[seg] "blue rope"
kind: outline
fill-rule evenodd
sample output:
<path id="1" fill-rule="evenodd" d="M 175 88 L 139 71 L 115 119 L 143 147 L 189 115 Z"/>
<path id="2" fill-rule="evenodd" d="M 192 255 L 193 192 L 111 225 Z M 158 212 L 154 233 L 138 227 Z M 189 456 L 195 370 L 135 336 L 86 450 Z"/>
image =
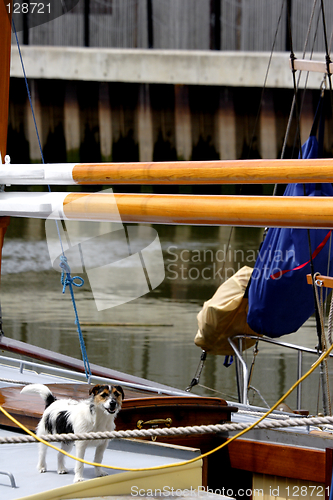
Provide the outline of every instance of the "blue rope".
<path id="1" fill-rule="evenodd" d="M 72 277 L 69 265 L 66 256 L 62 255 L 60 258 L 60 266 L 62 270 L 61 279 L 61 283 L 63 287 L 62 293 L 65 293 L 67 285 L 70 291 L 75 317 L 75 323 L 77 326 L 77 332 L 78 332 L 81 350 L 85 371 L 86 377 L 89 384 L 92 375 L 87 354 L 82 332 L 80 325 L 74 294 L 73 286 L 79 287 L 83 287 L 84 281 L 82 277 L 76 276 Z M 75 282 L 76 279 L 79 282 Z"/>
<path id="2" fill-rule="evenodd" d="M 89 384 L 92 375 L 81 329 L 74 295 L 73 286 L 79 287 L 83 286 L 84 282 L 83 278 L 76 276 L 72 278 L 71 275 L 71 271 L 66 258 L 63 247 L 58 221 L 55 220 L 62 253 L 60 257 L 60 266 L 62 270 L 61 281 L 63 288 L 62 293 L 65 293 L 67 285 L 69 287 L 75 316 L 75 323 L 79 337 L 81 352 L 84 365 L 86 378 Z M 42 161 L 43 164 L 45 164 L 41 143 L 36 120 L 30 91 L 24 65 L 14 20 L 12 19 L 13 26 L 20 59 L 24 77 L 25 84 L 30 105 L 37 138 Z M 51 188 L 48 184 L 48 191 L 51 192 Z M 75 282 L 74 280 L 78 280 L 79 282 Z"/>

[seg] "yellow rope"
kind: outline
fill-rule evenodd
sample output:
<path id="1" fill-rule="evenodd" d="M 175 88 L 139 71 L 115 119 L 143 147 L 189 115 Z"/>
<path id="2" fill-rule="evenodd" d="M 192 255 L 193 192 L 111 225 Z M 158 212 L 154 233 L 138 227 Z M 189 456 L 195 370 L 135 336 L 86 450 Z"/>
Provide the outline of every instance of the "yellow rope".
<path id="1" fill-rule="evenodd" d="M 202 459 L 218 451 L 237 439 L 238 438 L 251 430 L 272 412 L 293 392 L 295 388 L 311 374 L 330 353 L 333 349 L 333 343 L 328 350 L 324 352 L 305 374 L 298 380 L 293 385 L 262 417 L 245 429 L 241 431 L 217 447 L 195 458 L 181 462 L 143 468 L 129 468 L 119 467 L 96 463 L 81 459 L 60 449 L 36 435 L 13 417 L 0 405 L 0 411 L 14 423 L 28 434 L 32 436 L 41 443 L 52 448 L 61 453 L 73 459 L 85 464 L 97 467 L 101 467 L 111 469 L 135 472 L 144 471 L 157 470 L 187 465 Z"/>

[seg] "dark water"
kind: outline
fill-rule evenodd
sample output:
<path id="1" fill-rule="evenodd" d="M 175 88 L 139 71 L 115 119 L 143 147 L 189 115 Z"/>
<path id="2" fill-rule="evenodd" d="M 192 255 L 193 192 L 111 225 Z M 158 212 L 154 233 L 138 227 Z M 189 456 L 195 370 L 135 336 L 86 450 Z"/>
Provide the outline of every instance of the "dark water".
<path id="1" fill-rule="evenodd" d="M 244 265 L 253 266 L 262 236 L 262 229 L 237 228 L 221 227 L 155 226 L 163 252 L 165 278 L 159 286 L 145 295 L 124 304 L 98 311 L 87 276 L 83 287 L 75 289 L 76 302 L 90 362 L 184 389 L 195 374 L 201 351 L 193 342 L 197 329 L 197 315 L 204 301 L 210 298 L 224 279 Z M 12 219 L 5 240 L 2 269 L 1 298 L 5 334 L 10 337 L 75 357 L 81 357 L 72 304 L 68 291 L 63 295 L 59 272 L 52 269 L 45 237 L 45 221 L 29 219 Z M 258 389 L 268 404 L 273 404 L 296 380 L 297 369 L 295 352 L 262 343 L 256 360 L 252 385 Z M 209 355 L 200 381 L 203 386 L 194 389 L 195 393 L 221 396 L 230 400 L 237 398 L 234 364 L 228 368 L 223 367 L 224 357 Z M 302 385 L 303 407 L 316 412 L 319 376 L 317 372 Z M 283 339 L 288 342 L 314 347 L 317 343 L 314 322 L 312 317 L 300 331 Z M 103 251 L 97 243 L 93 251 L 98 267 Z M 315 359 L 307 354 L 304 358 L 303 374 Z M 292 407 L 296 407 L 296 395 L 291 395 L 286 402 Z M 252 348 L 244 354 L 248 363 L 252 362 Z M 260 405 L 258 396 L 251 394 L 250 401 Z M 124 263 L 124 277 L 128 270 Z"/>

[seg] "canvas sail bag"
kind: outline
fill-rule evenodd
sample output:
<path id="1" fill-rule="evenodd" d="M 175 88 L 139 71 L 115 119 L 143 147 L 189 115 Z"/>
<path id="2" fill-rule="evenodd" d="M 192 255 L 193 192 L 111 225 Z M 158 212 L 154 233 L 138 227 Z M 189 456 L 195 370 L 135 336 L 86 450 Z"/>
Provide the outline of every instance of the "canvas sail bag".
<path id="1" fill-rule="evenodd" d="M 249 306 L 247 321 L 251 328 L 258 333 L 273 338 L 277 338 L 297 331 L 315 311 L 315 301 L 312 287 L 308 285 L 306 275 L 311 273 L 309 242 L 309 235 L 311 242 L 311 255 L 315 272 L 325 275 L 332 275 L 333 263 L 333 253 L 330 249 L 330 237 L 333 230 L 317 229 L 310 229 L 308 234 L 307 229 L 284 228 L 270 228 L 262 245 L 253 271 L 250 285 L 248 290 Z M 306 184 L 306 196 L 333 196 L 333 189 L 331 184 Z M 303 185 L 299 184 L 289 184 L 286 189 L 284 196 L 304 196 Z"/>
<path id="2" fill-rule="evenodd" d="M 209 353 L 219 355 L 233 355 L 234 353 L 228 341 L 228 338 L 238 334 L 256 334 L 250 328 L 247 323 L 247 319 L 248 299 L 244 297 L 253 269 L 249 267 L 244 266 L 235 274 L 221 285 L 211 299 L 206 302 L 197 317 L 199 329 L 194 340 L 196 345 Z M 256 341 L 251 339 L 247 339 L 243 341 L 243 349 L 251 347 Z"/>
<path id="3" fill-rule="evenodd" d="M 249 303 L 249 308 L 247 320 L 252 329 L 258 333 L 274 338 L 295 332 L 302 326 L 315 311 L 315 304 L 313 290 L 307 283 L 306 275 L 311 272 L 311 260 L 313 263 L 314 271 L 324 275 L 328 274 L 332 275 L 333 263 L 333 253 L 331 249 L 331 238 L 332 230 L 320 229 L 271 228 L 270 227 L 262 245 L 254 269 L 248 291 Z M 317 158 L 321 155 L 323 140 L 323 118 L 321 114 L 323 102 L 321 97 L 313 125 L 309 138 L 302 147 L 302 159 Z M 310 183 L 305 185 L 299 184 L 289 184 L 286 188 L 284 196 L 316 196 L 333 198 L 333 188 L 331 183 L 319 184 Z M 318 134 L 320 139 L 316 138 L 318 124 L 320 125 Z M 309 237 L 311 242 L 311 259 L 310 258 Z"/>

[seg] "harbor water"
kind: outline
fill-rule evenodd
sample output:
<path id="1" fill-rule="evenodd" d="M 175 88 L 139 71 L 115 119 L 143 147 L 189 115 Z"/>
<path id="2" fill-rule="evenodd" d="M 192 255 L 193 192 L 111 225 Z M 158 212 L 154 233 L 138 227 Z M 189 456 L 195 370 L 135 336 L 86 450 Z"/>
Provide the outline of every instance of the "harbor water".
<path id="1" fill-rule="evenodd" d="M 253 267 L 264 230 L 257 228 L 170 226 L 155 225 L 149 229 L 158 237 L 154 242 L 161 246 L 163 257 L 163 273 L 157 286 L 150 286 L 148 293 L 138 292 L 130 301 L 98 308 L 92 287 L 91 273 L 81 272 L 85 282 L 81 288 L 75 288 L 76 303 L 89 361 L 101 365 L 183 389 L 187 387 L 195 374 L 202 350 L 193 343 L 197 328 L 197 315 L 205 301 L 211 297 L 222 282 L 244 265 Z M 68 289 L 63 293 L 60 270 L 52 267 L 43 220 L 12 218 L 5 239 L 3 251 L 1 289 L 1 302 L 4 332 L 6 336 L 81 359 L 80 347 L 72 303 Z M 262 400 L 254 389 L 249 392 L 250 403 L 260 405 L 273 405 L 295 381 L 297 376 L 297 352 L 260 342 L 251 384 L 262 395 Z M 199 385 L 192 390 L 197 394 L 217 396 L 232 401 L 238 400 L 234 363 L 226 369 L 223 356 L 208 355 Z M 318 370 L 302 384 L 302 407 L 313 413 L 322 411 Z M 282 341 L 313 348 L 318 344 L 314 318 L 310 319 L 297 333 L 282 337 Z M 102 238 L 95 238 L 90 248 L 93 268 L 97 269 L 109 258 Z M 121 259 L 121 273 L 124 282 L 132 281 L 135 290 L 136 274 L 132 275 L 130 259 Z M 317 358 L 307 353 L 303 358 L 303 374 Z M 137 226 L 135 236 L 136 242 L 145 237 L 148 226 Z M 286 401 L 291 408 L 296 408 L 296 395 L 294 392 Z M 253 348 L 243 354 L 249 366 L 253 357 Z M 141 241 L 141 248 L 146 248 L 146 241 Z M 120 239 L 117 244 L 117 252 L 121 245 Z"/>

